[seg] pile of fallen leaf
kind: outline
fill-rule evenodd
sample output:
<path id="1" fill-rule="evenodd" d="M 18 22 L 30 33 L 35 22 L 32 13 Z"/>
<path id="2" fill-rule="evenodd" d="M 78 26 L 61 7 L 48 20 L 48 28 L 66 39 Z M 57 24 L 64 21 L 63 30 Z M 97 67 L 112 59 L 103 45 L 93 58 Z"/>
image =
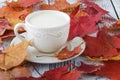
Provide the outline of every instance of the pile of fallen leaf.
<path id="1" fill-rule="evenodd" d="M 86 43 L 86 48 L 82 56 L 86 57 L 90 60 L 101 61 L 105 65 L 98 65 L 98 66 L 87 64 L 83 62 L 82 61 L 80 66 L 76 66 L 76 65 L 71 63 L 65 66 L 44 72 L 44 74 L 40 74 L 40 77 L 36 78 L 32 77 L 32 73 L 31 72 L 28 68 L 23 65 L 23 63 L 26 59 L 27 55 L 26 49 L 29 45 L 30 43 L 29 41 L 25 41 L 15 45 L 14 44 L 5 48 L 2 50 L 0 50 L 0 80 L 78 80 L 82 75 L 87 74 L 96 75 L 109 78 L 111 80 L 119 80 L 120 78 L 119 74 L 120 70 L 119 68 L 120 66 L 120 33 L 119 35 L 120 29 L 120 20 L 116 20 L 112 17 L 111 17 L 107 11 L 103 9 L 93 2 L 90 2 L 86 0 L 83 1 L 85 2 L 79 0 L 75 3 L 71 4 L 69 3 L 65 0 L 54 0 L 56 1 L 52 3 L 48 0 L 48 4 L 44 4 L 44 0 L 19 0 L 15 2 L 14 1 L 10 2 L 6 2 L 6 6 L 3 6 L 0 10 L 0 43 L 4 43 L 4 39 L 6 39 L 14 36 L 14 34 L 13 30 L 16 23 L 20 22 L 24 22 L 25 17 L 30 13 L 34 11 L 37 6 L 37 10 L 59 10 L 65 12 L 70 15 L 71 20 L 70 31 L 68 40 L 70 40 L 77 36 L 83 37 Z M 65 59 L 73 56 L 79 53 L 81 49 L 79 46 L 74 49 L 74 51 L 70 52 L 65 48 L 63 49 L 57 57 L 59 59 Z M 88 35 L 97 32 L 97 36 L 93 37 Z M 20 28 L 19 32 L 23 32 L 25 30 L 21 29 Z M 100 24 L 104 25 L 100 28 L 99 26 Z M 106 23 L 111 25 L 109 26 L 105 25 Z M 113 24 L 110 23 L 112 22 Z"/>

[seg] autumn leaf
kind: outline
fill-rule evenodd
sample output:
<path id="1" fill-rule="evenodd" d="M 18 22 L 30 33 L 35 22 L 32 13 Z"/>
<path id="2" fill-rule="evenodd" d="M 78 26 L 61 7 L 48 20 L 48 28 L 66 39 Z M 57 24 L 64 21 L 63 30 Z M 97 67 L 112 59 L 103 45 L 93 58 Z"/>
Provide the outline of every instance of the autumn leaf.
<path id="1" fill-rule="evenodd" d="M 0 71 L 0 80 L 10 80 L 10 76 L 8 72 Z"/>
<path id="2" fill-rule="evenodd" d="M 120 18 L 117 23 L 118 24 L 120 24 Z"/>
<path id="3" fill-rule="evenodd" d="M 25 18 L 31 11 L 31 9 L 25 9 L 20 11 L 16 11 L 12 8 L 9 7 L 9 6 L 5 6 L 1 8 L 0 11 L 0 16 L 1 18 L 5 18 L 10 24 L 10 25 L 11 26 L 6 28 L 10 30 L 10 29 L 14 30 L 13 29 L 16 23 L 21 22 L 23 22 Z"/>
<path id="4" fill-rule="evenodd" d="M 98 7 L 100 6 L 94 3 L 95 2 L 85 1 L 84 4 L 86 4 L 87 7 L 86 8 L 84 11 L 85 11 L 89 14 L 91 15 L 95 15 L 99 13 L 101 13 L 101 15 L 106 14 L 109 12 L 103 9 L 104 8 Z"/>
<path id="5" fill-rule="evenodd" d="M 78 6 L 80 4 L 80 0 L 77 1 L 77 2 L 73 4 L 69 4 L 66 0 L 55 0 L 55 3 L 51 4 L 42 4 L 40 7 L 41 10 L 59 10 L 64 12 L 69 13 L 73 10 L 74 10 L 74 8 Z"/>
<path id="6" fill-rule="evenodd" d="M 120 40 L 120 38 L 118 38 L 114 36 L 109 35 L 106 31 L 101 31 L 103 30 L 99 31 L 98 30 L 98 34 L 97 37 L 93 37 L 87 36 L 84 37 L 85 40 L 87 45 L 86 49 L 83 54 L 90 57 L 100 58 L 101 57 L 106 58 L 113 57 L 119 55 L 117 48 L 119 48 L 119 45 L 117 44 Z"/>
<path id="7" fill-rule="evenodd" d="M 11 73 L 13 77 L 14 75 L 14 78 L 24 77 L 28 77 L 32 76 L 31 72 L 27 67 L 19 66 L 14 68 L 10 71 L 10 75 Z"/>
<path id="8" fill-rule="evenodd" d="M 81 36 L 82 37 L 89 34 L 95 33 L 98 29 L 97 24 L 103 15 L 109 13 L 98 6 L 98 5 L 93 2 L 85 2 L 86 6 L 86 8 L 82 9 L 82 11 L 77 9 L 80 9 L 78 8 L 74 8 L 77 10 L 73 10 L 73 12 L 69 15 L 71 16 L 72 15 L 71 19 L 69 36 L 68 40 L 70 40 L 76 36 Z M 84 12 L 82 14 L 84 15 L 81 15 L 81 13 L 77 13 L 77 11 L 79 11 Z M 76 18 L 73 17 L 78 17 Z"/>
<path id="9" fill-rule="evenodd" d="M 62 50 L 60 53 L 55 55 L 55 57 L 56 57 L 61 60 L 67 59 L 76 55 L 79 54 L 82 49 L 81 46 L 83 44 L 82 42 L 79 46 L 75 47 L 73 51 L 68 51 L 67 47 L 66 47 L 63 49 Z"/>
<path id="10" fill-rule="evenodd" d="M 120 44 L 119 46 L 120 41 L 120 37 L 118 37 L 115 35 L 111 36 L 110 34 L 109 36 L 109 33 L 103 30 L 102 30 L 100 31 L 99 31 L 97 36 L 99 40 L 104 41 L 110 45 L 115 48 L 120 48 Z"/>
<path id="11" fill-rule="evenodd" d="M 4 34 L 0 36 L 1 41 L 3 41 L 5 39 L 15 36 L 13 30 L 5 30 Z"/>
<path id="12" fill-rule="evenodd" d="M 94 37 L 87 36 L 83 38 L 85 39 L 87 45 L 86 48 L 86 49 L 83 54 L 83 55 L 93 57 L 98 57 L 96 58 L 101 57 L 102 57 L 106 58 L 111 57 L 118 55 L 118 53 L 115 47 L 114 49 L 112 46 L 106 44 L 108 43 L 104 42 L 104 43 L 99 40 L 98 39 Z"/>
<path id="13" fill-rule="evenodd" d="M 52 70 L 46 71 L 44 74 L 45 77 L 49 80 L 58 80 L 62 77 L 61 76 L 68 72 L 68 69 L 70 65 L 65 65 L 67 66 L 57 68 Z"/>
<path id="14" fill-rule="evenodd" d="M 120 20 L 117 21 L 112 25 L 108 28 L 107 29 L 108 32 L 115 34 L 120 34 Z"/>
<path id="15" fill-rule="evenodd" d="M 26 8 L 27 7 L 34 5 L 43 1 L 44 0 L 18 0 L 18 2 L 21 6 Z"/>
<path id="16" fill-rule="evenodd" d="M 76 66 L 77 68 L 77 70 L 81 71 L 83 73 L 92 73 L 100 69 L 101 67 L 101 65 L 95 65 L 87 64 L 83 62 L 82 61 L 80 66 Z"/>
<path id="17" fill-rule="evenodd" d="M 63 75 L 60 79 L 61 80 L 78 80 L 81 75 L 81 71 L 75 70 L 77 69 L 72 69 L 71 71 Z"/>
<path id="18" fill-rule="evenodd" d="M 78 5 L 78 6 L 74 8 L 74 9 L 70 14 L 71 19 L 75 20 L 73 19 L 78 18 L 81 16 L 88 16 L 88 14 L 84 11 L 81 9 L 80 10 L 80 5 Z"/>
<path id="19" fill-rule="evenodd" d="M 23 41 L 25 42 L 22 42 L 18 44 L 14 45 L 14 44 L 5 48 L 2 52 L 4 53 L 0 55 L 0 68 L 4 70 L 7 70 L 11 68 L 19 65 L 25 60 L 27 55 L 26 49 L 29 45 L 31 43 L 27 41 Z"/>
<path id="20" fill-rule="evenodd" d="M 10 26 L 9 22 L 4 19 L 1 19 L 0 22 L 0 36 L 3 35 L 7 28 L 8 27 Z"/>
<path id="21" fill-rule="evenodd" d="M 26 8 L 32 6 L 38 3 L 40 3 L 44 0 L 17 0 L 16 2 L 14 1 L 10 2 L 6 2 L 8 6 L 12 7 L 13 8 L 21 8 L 19 7 Z"/>
<path id="22" fill-rule="evenodd" d="M 120 60 L 120 53 L 119 55 L 112 57 L 104 58 L 100 57 L 100 58 L 91 57 L 87 56 L 88 59 L 95 61 L 106 61 L 113 60 L 117 61 Z"/>
<path id="23" fill-rule="evenodd" d="M 12 69 L 13 70 L 5 71 L 0 71 L 0 80 L 13 80 L 14 78 L 25 77 L 30 77 L 31 75 L 31 73 L 29 69 L 25 67 L 21 66 L 19 66 Z M 11 77 L 11 75 L 12 75 L 12 76 Z"/>
<path id="24" fill-rule="evenodd" d="M 28 77 L 19 77 L 21 78 L 16 78 L 13 80 L 47 80 L 49 79 L 39 77 L 39 78 L 32 77 L 26 78 Z"/>
<path id="25" fill-rule="evenodd" d="M 102 66 L 100 70 L 96 71 L 95 74 L 103 77 L 107 77 L 111 80 L 119 80 L 120 78 L 120 68 L 119 70 L 120 65 L 120 61 L 106 61 L 105 63 L 104 61 L 104 66 Z"/>

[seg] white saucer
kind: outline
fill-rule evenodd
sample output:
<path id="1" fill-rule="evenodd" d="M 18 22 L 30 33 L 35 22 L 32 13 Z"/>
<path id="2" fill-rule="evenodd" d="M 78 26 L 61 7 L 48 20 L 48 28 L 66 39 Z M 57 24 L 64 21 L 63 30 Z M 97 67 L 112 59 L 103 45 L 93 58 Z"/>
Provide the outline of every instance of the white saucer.
<path id="1" fill-rule="evenodd" d="M 74 47 L 76 45 L 78 45 L 82 43 L 83 42 L 84 42 L 81 46 L 82 50 L 79 54 L 67 59 L 61 60 L 57 59 L 56 57 L 50 56 L 46 56 L 36 57 L 39 56 L 40 54 L 44 54 L 45 53 L 41 53 L 38 51 L 33 47 L 29 46 L 27 49 L 28 54 L 27 59 L 28 61 L 38 63 L 46 64 L 57 63 L 67 61 L 73 59 L 77 57 L 81 54 L 82 54 L 85 49 L 86 46 L 84 40 L 83 39 L 79 37 L 79 40 L 76 40 L 76 42 L 74 41 L 75 42 L 70 42 L 72 43 L 71 46 Z M 11 44 L 17 44 L 22 41 L 18 38 L 16 37 L 12 40 Z M 20 34 L 25 37 L 27 33 L 25 32 L 25 33 Z"/>

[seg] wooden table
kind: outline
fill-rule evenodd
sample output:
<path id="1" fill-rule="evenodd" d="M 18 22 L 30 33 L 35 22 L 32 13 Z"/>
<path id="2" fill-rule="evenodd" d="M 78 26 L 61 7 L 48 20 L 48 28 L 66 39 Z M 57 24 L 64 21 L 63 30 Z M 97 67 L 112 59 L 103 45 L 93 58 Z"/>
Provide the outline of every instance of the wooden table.
<path id="1" fill-rule="evenodd" d="M 120 0 L 90 0 L 88 1 L 93 1 L 99 5 L 104 9 L 110 12 L 109 13 L 109 14 L 116 19 L 119 19 L 120 17 Z M 56 68 L 62 66 L 63 66 L 70 62 L 76 64 L 76 65 L 80 65 L 80 61 L 84 60 L 86 62 L 94 64 L 100 64 L 102 63 L 90 62 L 86 60 L 88 59 L 82 59 L 84 58 L 77 57 L 76 59 L 69 61 L 61 63 L 51 64 L 33 64 L 36 65 L 36 69 L 41 73 L 45 73 L 43 72 L 45 71 Z M 98 76 L 92 76 L 86 75 L 82 77 L 78 80 L 109 80 L 106 78 L 102 78 Z M 35 72 L 37 71 L 33 70 L 33 75 L 36 76 L 40 76 Z M 3 2 L 2 4 L 1 2 L 5 1 L 4 0 L 0 0 L 0 4 L 1 3 L 2 6 Z"/>

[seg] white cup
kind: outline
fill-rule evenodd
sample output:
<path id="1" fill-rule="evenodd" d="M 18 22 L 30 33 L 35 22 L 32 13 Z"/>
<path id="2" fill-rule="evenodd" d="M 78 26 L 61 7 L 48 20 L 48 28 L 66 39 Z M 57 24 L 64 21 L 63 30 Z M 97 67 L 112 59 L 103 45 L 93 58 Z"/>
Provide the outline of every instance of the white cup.
<path id="1" fill-rule="evenodd" d="M 70 19 L 69 15 L 68 15 L 65 13 L 59 11 L 53 10 L 39 10 L 41 11 L 36 11 L 28 15 L 25 20 L 25 23 L 19 23 L 15 25 L 14 32 L 17 37 L 23 41 L 24 40 L 32 40 L 32 41 L 31 45 L 35 47 L 38 50 L 42 52 L 48 52 L 46 53 L 53 52 L 54 52 L 60 49 L 67 41 L 68 36 L 69 32 L 70 24 Z M 25 38 L 21 36 L 18 32 L 18 30 L 21 26 L 22 27 L 26 30 L 27 36 Z"/>

